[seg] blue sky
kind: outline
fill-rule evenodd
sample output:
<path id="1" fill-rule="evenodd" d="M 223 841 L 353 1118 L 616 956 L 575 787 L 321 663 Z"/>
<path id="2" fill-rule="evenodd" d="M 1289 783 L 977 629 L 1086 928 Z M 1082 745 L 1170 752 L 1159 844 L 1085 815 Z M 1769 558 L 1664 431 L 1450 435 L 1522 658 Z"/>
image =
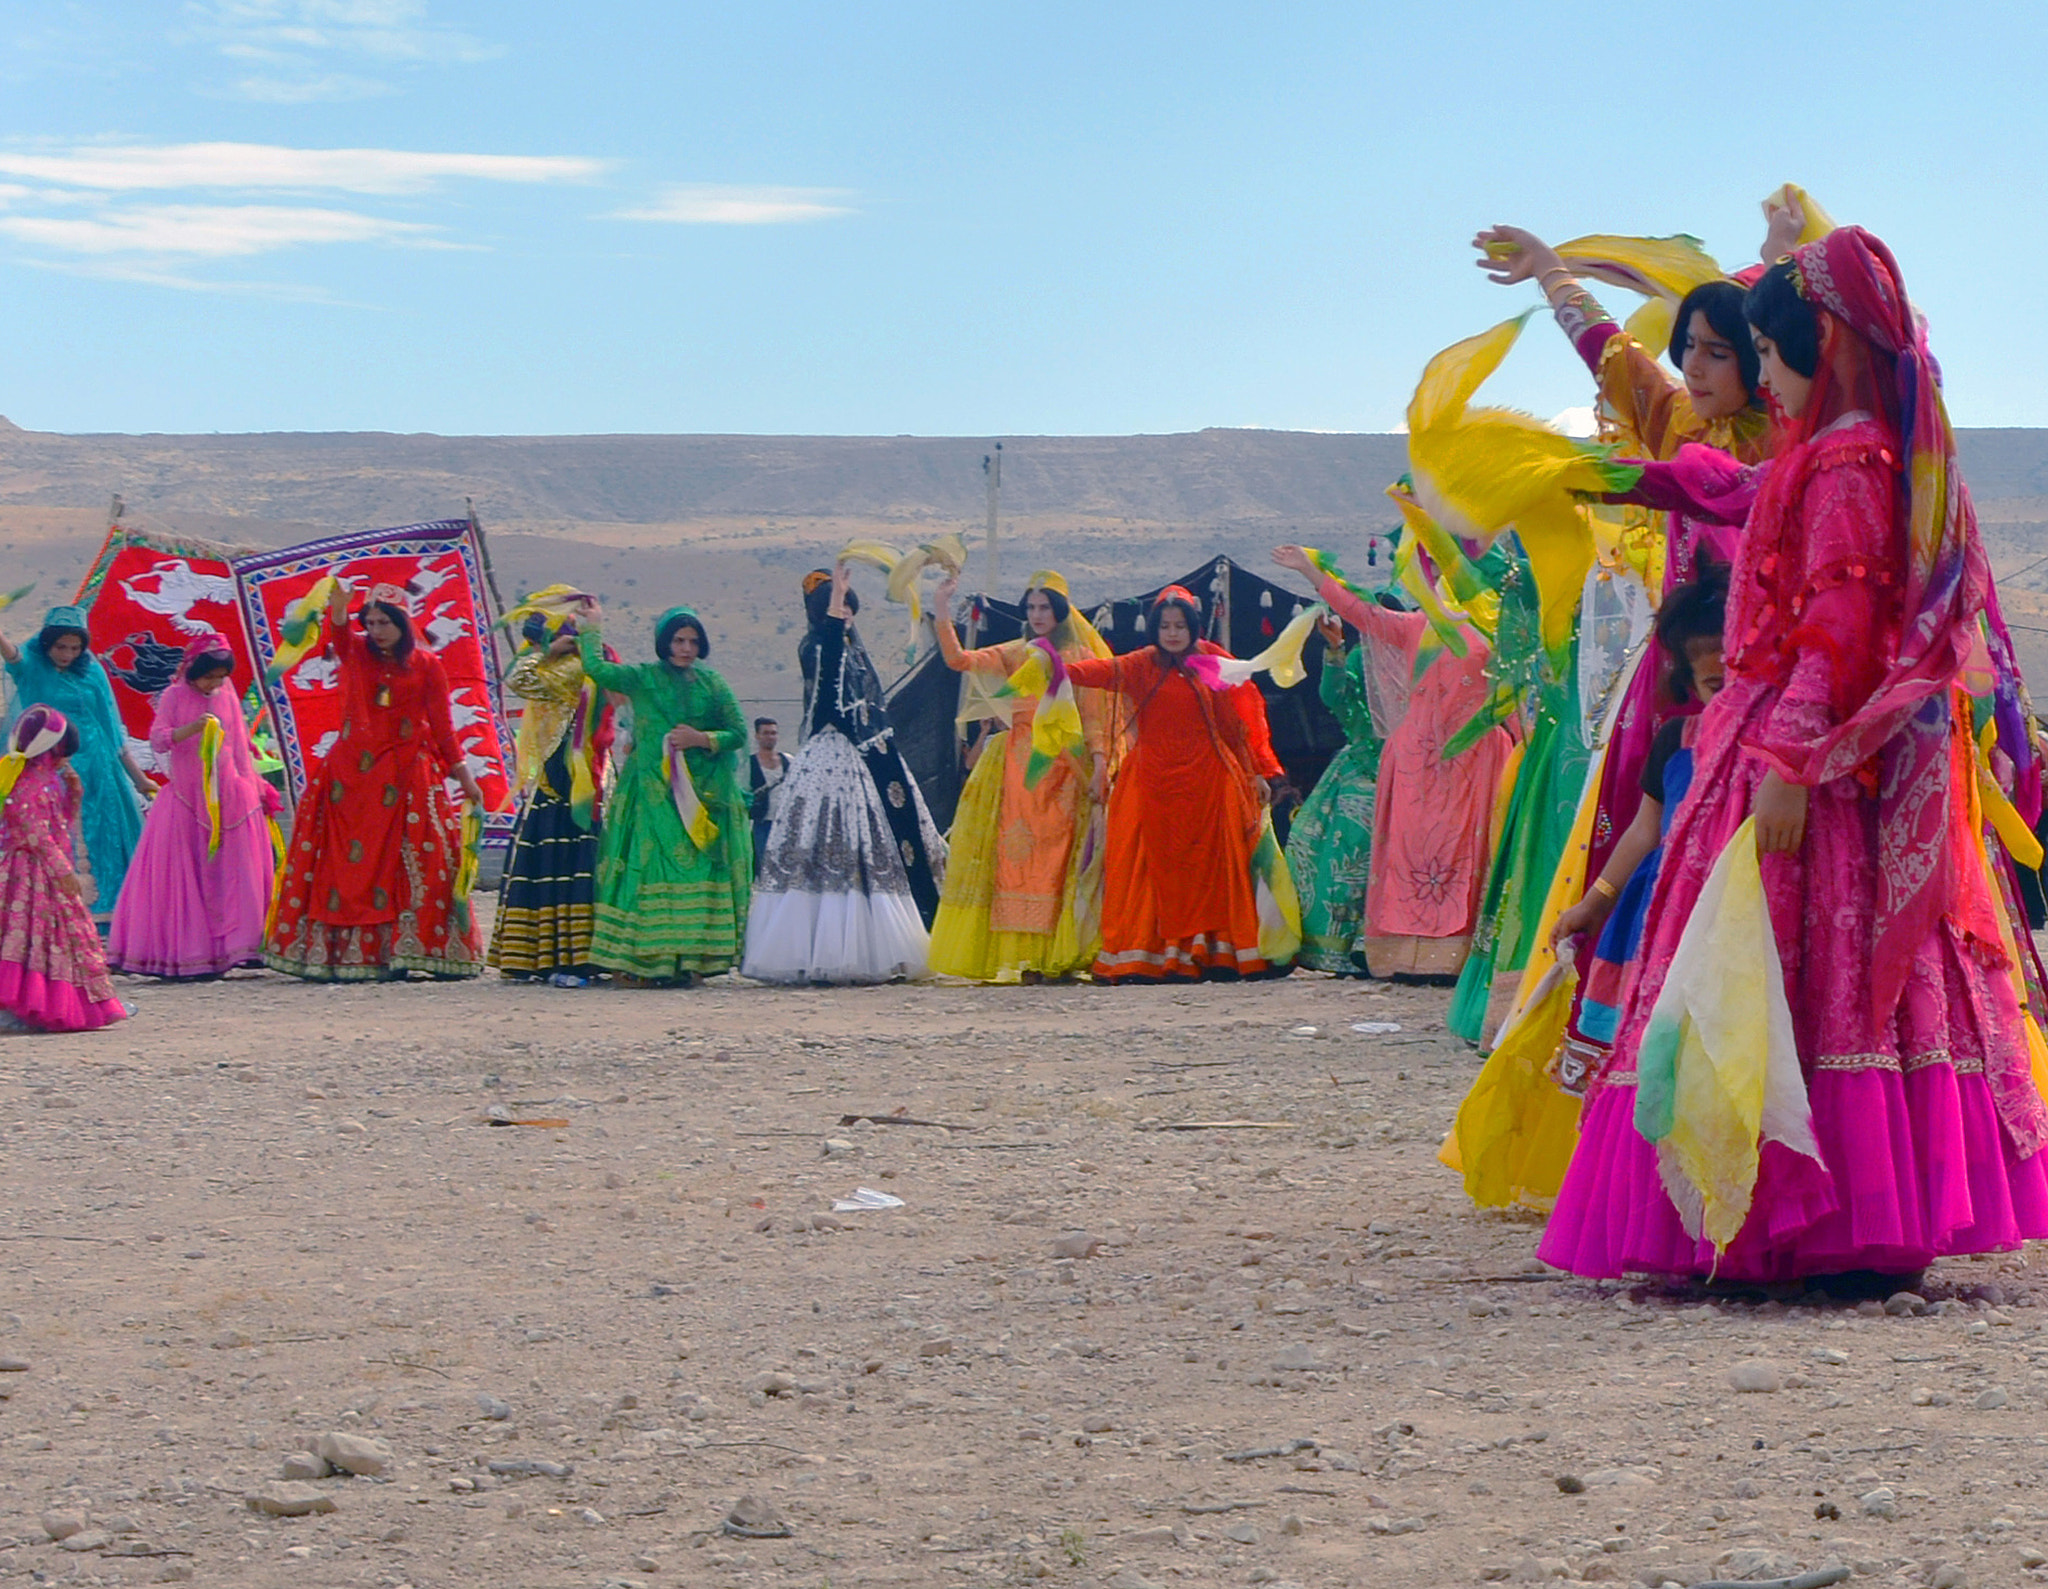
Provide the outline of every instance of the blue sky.
<path id="1" fill-rule="evenodd" d="M 2035 6 L 1862 4 L 1689 5 L 1040 3 L 540 5 L 511 0 L 205 0 L 159 4 L 0 0 L 0 413 L 35 429 L 1016 434 L 1162 432 L 1216 425 L 1347 430 L 1391 429 L 1428 354 L 1534 300 L 1487 284 L 1469 264 L 1473 230 L 1506 220 L 1549 234 L 1695 232 L 1728 264 L 1754 254 L 1762 195 L 1790 179 L 1892 243 L 1933 329 L 1958 423 L 2048 425 L 2033 281 L 2048 238 L 2038 198 L 2048 157 L 2046 10 Z M 1586 384 L 1554 332 L 1536 323 L 1487 395 L 1548 414 L 1585 402 Z"/>

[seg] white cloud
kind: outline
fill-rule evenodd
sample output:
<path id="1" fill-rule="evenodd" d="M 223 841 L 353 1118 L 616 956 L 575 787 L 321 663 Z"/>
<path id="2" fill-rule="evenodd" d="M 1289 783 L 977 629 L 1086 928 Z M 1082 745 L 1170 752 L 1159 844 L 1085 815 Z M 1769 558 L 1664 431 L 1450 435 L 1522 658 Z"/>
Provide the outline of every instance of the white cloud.
<path id="1" fill-rule="evenodd" d="M 311 150 L 269 145 L 221 142 L 158 146 L 75 146 L 52 154 L 0 150 L 0 175 L 106 192 L 190 188 L 327 189 L 363 194 L 419 193 L 452 178 L 528 184 L 593 180 L 607 169 L 608 162 L 571 156 L 515 156 L 372 149 Z"/>
<path id="2" fill-rule="evenodd" d="M 139 206 L 88 217 L 0 215 L 0 234 L 50 250 L 86 256 L 130 255 L 220 258 L 247 256 L 300 245 L 374 242 L 429 247 L 448 247 L 429 226 L 331 209 L 264 206 Z"/>
<path id="3" fill-rule="evenodd" d="M 753 225 L 797 223 L 840 217 L 855 213 L 849 193 L 838 189 L 707 184 L 668 185 L 651 203 L 617 212 L 610 218 L 682 224 Z"/>
<path id="4" fill-rule="evenodd" d="M 187 7 L 202 33 L 217 40 L 223 53 L 245 54 L 254 47 L 280 51 L 333 51 L 395 61 L 472 61 L 490 58 L 502 50 L 462 31 L 430 23 L 422 0 L 216 0 Z"/>
<path id="5" fill-rule="evenodd" d="M 318 76 L 298 76 L 258 75 L 241 79 L 233 86 L 236 96 L 253 102 L 273 104 L 341 103 L 386 96 L 397 92 L 391 84 L 343 73 L 329 73 Z"/>
<path id="6" fill-rule="evenodd" d="M 200 91 L 269 104 L 299 104 L 352 101 L 398 92 L 397 84 L 333 68 L 339 60 L 375 69 L 419 70 L 423 66 L 482 61 L 502 53 L 502 48 L 460 30 L 430 22 L 424 0 L 191 0 L 184 9 L 190 22 L 184 37 L 209 44 L 226 60 L 257 64 L 263 69 L 223 85 L 208 85 Z"/>
<path id="7" fill-rule="evenodd" d="M 1579 438 L 1593 437 L 1597 433 L 1598 425 L 1594 409 L 1590 406 L 1574 406 L 1566 409 L 1553 416 L 1550 421 L 1550 426 L 1568 436 Z"/>

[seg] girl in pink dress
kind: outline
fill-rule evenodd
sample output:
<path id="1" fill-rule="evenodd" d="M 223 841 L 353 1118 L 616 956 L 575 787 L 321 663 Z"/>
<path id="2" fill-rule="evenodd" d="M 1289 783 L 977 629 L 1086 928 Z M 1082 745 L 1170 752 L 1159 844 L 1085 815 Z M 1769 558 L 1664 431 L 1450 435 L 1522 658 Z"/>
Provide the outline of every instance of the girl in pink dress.
<path id="1" fill-rule="evenodd" d="M 2006 1248 L 2048 1232 L 2047 1111 L 2031 1080 L 2024 1024 L 1968 794 L 1975 767 L 1964 665 L 1989 672 L 1984 630 L 1991 578 L 1926 342 L 1890 251 L 1853 226 L 1797 250 L 1766 273 L 1746 302 L 1768 388 L 1785 421 L 1781 451 L 1758 491 L 1731 573 L 1725 687 L 1699 719 L 1692 790 L 1671 828 L 1609 1063 L 1592 1079 L 1579 1144 L 1538 1252 L 1545 1261 L 1590 1277 L 1647 1271 L 1766 1283 L 1828 1273 L 1912 1274 L 1939 1256 Z M 1819 1157 L 1766 1140 L 1746 1221 L 1723 1253 L 1687 1231 L 1661 1182 L 1654 1148 L 1636 1128 L 1636 1072 L 1645 1032 L 1694 902 L 1731 835 L 1751 815 Z"/>
<path id="2" fill-rule="evenodd" d="M 9 737 L 7 754 L 0 756 L 0 1029 L 74 1031 L 97 1028 L 125 1018 L 129 1011 L 115 996 L 89 906 L 93 892 L 79 831 L 82 785 L 68 761 L 80 744 L 76 729 L 54 708 L 36 705 L 23 712 Z"/>
<path id="3" fill-rule="evenodd" d="M 1301 546 L 1282 546 L 1273 552 L 1274 562 L 1303 574 L 1334 613 L 1357 629 L 1373 653 L 1365 673 L 1373 717 L 1385 740 L 1379 767 L 1363 945 L 1371 977 L 1455 981 L 1469 951 L 1491 862 L 1493 810 L 1513 742 L 1505 728 L 1495 728 L 1455 756 L 1445 756 L 1445 746 L 1486 705 L 1493 687 L 1486 673 L 1490 652 L 1485 638 L 1469 624 L 1461 625 L 1465 656 L 1443 649 L 1416 674 L 1431 621 L 1421 612 L 1395 611 L 1365 600 L 1316 565 Z"/>
<path id="4" fill-rule="evenodd" d="M 231 682 L 233 655 L 226 637 L 210 632 L 189 642 L 175 677 L 158 700 L 150 745 L 169 782 L 151 807 L 111 924 L 107 958 L 118 971 L 174 979 L 215 977 L 235 967 L 261 963 L 263 936 L 274 871 L 274 851 L 267 815 L 279 805 L 277 792 L 256 773 L 250 736 Z"/>

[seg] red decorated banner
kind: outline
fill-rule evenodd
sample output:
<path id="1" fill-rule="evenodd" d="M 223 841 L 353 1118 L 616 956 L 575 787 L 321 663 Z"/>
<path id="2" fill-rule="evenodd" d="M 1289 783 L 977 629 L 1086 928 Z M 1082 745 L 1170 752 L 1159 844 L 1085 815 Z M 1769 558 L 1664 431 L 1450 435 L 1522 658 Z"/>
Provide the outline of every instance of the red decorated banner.
<path id="1" fill-rule="evenodd" d="M 232 566 L 257 664 L 267 668 L 279 649 L 281 625 L 287 608 L 327 574 L 337 574 L 352 585 L 351 610 L 358 609 L 369 586 L 387 584 L 406 590 L 416 642 L 436 652 L 448 676 L 455 735 L 487 799 L 486 833 L 502 842 L 513 824 L 513 802 L 502 713 L 498 659 L 488 630 L 493 619 L 480 534 L 470 520 L 448 520 L 399 528 L 352 533 L 275 552 L 237 557 Z M 327 756 L 342 722 L 337 660 L 318 648 L 266 687 L 295 798 L 304 791 L 309 766 Z"/>
<path id="2" fill-rule="evenodd" d="M 154 766 L 147 745 L 158 695 L 170 683 L 186 645 L 200 634 L 216 630 L 227 638 L 236 660 L 234 687 L 245 694 L 255 679 L 253 659 L 230 562 L 250 550 L 115 524 L 75 600 L 86 611 L 91 647 L 106 667 L 125 730 L 141 766 Z"/>

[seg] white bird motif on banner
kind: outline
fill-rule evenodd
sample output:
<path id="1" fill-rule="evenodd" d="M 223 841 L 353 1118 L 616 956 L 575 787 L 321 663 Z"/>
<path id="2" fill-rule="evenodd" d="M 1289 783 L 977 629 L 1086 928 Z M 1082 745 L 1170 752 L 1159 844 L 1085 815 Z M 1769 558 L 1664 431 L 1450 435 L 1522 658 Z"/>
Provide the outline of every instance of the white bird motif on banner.
<path id="1" fill-rule="evenodd" d="M 203 604 L 232 605 L 236 591 L 231 577 L 198 573 L 184 559 L 170 559 L 135 579 L 119 581 L 130 599 L 144 609 L 169 619 L 179 631 L 196 637 L 216 629 L 216 623 L 191 617 L 192 607 Z M 140 582 L 155 578 L 156 590 L 138 589 Z"/>
<path id="2" fill-rule="evenodd" d="M 428 621 L 424 627 L 425 636 L 430 646 L 438 652 L 469 633 L 469 625 L 463 617 L 452 614 L 443 614 Z"/>
<path id="3" fill-rule="evenodd" d="M 308 690 L 325 690 L 335 688 L 338 682 L 339 658 L 331 656 L 317 656 L 310 658 L 293 671 L 292 680 L 297 687 Z"/>

